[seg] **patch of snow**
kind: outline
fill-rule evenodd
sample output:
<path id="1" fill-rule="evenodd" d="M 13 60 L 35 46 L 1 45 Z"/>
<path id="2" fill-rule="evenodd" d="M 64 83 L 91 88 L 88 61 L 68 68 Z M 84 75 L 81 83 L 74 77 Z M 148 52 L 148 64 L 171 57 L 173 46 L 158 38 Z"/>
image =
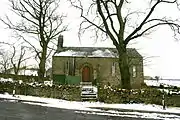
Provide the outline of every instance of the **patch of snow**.
<path id="1" fill-rule="evenodd" d="M 32 82 L 30 83 L 26 83 L 29 85 L 34 87 L 39 86 L 43 85 L 42 84 L 37 82 Z"/>
<path id="2" fill-rule="evenodd" d="M 53 56 L 69 56 L 84 57 L 112 57 L 113 58 L 118 56 L 116 55 L 114 55 L 114 53 L 107 49 L 103 50 L 98 50 L 94 51 L 91 53 L 81 51 L 77 51 L 69 50 L 58 53 L 57 53 Z"/>
<path id="3" fill-rule="evenodd" d="M 105 116 L 103 115 L 110 116 L 118 116 L 125 117 L 136 118 L 140 118 L 155 119 L 160 119 L 162 120 L 163 117 L 165 120 L 179 120 L 180 118 L 180 116 L 168 114 L 163 114 L 157 113 L 159 114 L 155 113 L 150 113 L 134 112 L 122 112 L 118 111 L 108 110 L 109 111 L 101 112 L 97 112 L 99 111 L 94 112 L 86 111 L 74 111 L 77 113 L 96 115 L 101 115 Z"/>
<path id="4" fill-rule="evenodd" d="M 19 80 L 19 84 L 22 84 L 24 82 L 21 80 Z"/>
<path id="5" fill-rule="evenodd" d="M 160 90 L 163 94 L 163 92 L 168 93 L 171 91 L 168 89 L 157 89 Z"/>
<path id="6" fill-rule="evenodd" d="M 0 78 L 0 82 L 13 82 L 13 79 L 11 78 Z"/>
<path id="7" fill-rule="evenodd" d="M 102 50 L 97 50 L 93 52 L 92 51 L 92 56 L 91 57 L 103 56 L 103 54 Z"/>
<path id="8" fill-rule="evenodd" d="M 53 85 L 53 81 L 44 81 L 44 83 L 33 82 L 27 83 L 26 84 L 34 87 L 39 86 L 43 86 L 41 85 L 49 86 L 47 85 L 52 86 Z M 14 81 L 14 80 L 10 78 L 5 78 L 7 79 L 3 78 L 0 78 L 0 82 L 13 82 L 11 83 L 15 82 L 17 81 Z M 24 82 L 22 80 L 18 80 L 18 83 L 21 84 Z"/>
<path id="9" fill-rule="evenodd" d="M 165 80 L 161 79 L 163 80 L 144 80 L 145 83 L 149 86 L 158 86 L 162 85 L 166 87 L 170 86 L 168 87 L 172 86 L 175 86 L 180 87 L 180 80 Z"/>
<path id="10" fill-rule="evenodd" d="M 51 86 L 53 85 L 53 81 L 44 81 L 44 85 L 47 86 L 49 86 L 47 85 Z"/>
<path id="11" fill-rule="evenodd" d="M 98 50 L 95 51 L 91 53 L 93 54 L 88 56 L 89 57 L 115 57 L 112 53 L 112 52 L 107 49 L 104 50 L 106 51 Z"/>
<path id="12" fill-rule="evenodd" d="M 63 52 L 57 53 L 53 56 L 76 56 L 83 57 L 85 54 L 85 52 L 77 52 L 72 50 L 68 50 Z"/>
<path id="13" fill-rule="evenodd" d="M 3 93 L 5 94 L 0 94 L 0 98 L 9 99 L 11 99 L 16 100 L 20 98 L 14 97 L 11 95 L 7 93 Z"/>
<path id="14" fill-rule="evenodd" d="M 180 95 L 180 91 L 175 89 L 171 89 L 173 90 L 169 90 L 168 92 L 170 95 L 177 94 L 175 95 Z"/>

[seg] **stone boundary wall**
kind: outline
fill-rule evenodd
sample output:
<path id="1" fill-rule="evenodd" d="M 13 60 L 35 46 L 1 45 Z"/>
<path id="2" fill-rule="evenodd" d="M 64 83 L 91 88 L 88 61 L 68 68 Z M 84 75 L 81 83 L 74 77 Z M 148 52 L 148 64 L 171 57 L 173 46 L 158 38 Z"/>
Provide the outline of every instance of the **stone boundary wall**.
<path id="1" fill-rule="evenodd" d="M 8 82 L 2 83 L 1 81 L 0 86 L 0 93 L 2 94 L 6 92 L 9 92 L 7 93 L 12 94 L 13 89 L 15 88 L 16 92 L 16 94 L 23 95 L 35 96 L 44 97 L 53 98 L 69 100 L 71 101 L 72 100 L 79 101 L 81 100 L 80 93 L 80 87 L 76 86 L 68 86 L 62 85 L 64 86 L 57 86 L 53 85 L 52 87 L 43 85 L 39 86 L 33 85 L 21 84 L 17 84 L 16 82 L 16 86 L 14 83 Z"/>

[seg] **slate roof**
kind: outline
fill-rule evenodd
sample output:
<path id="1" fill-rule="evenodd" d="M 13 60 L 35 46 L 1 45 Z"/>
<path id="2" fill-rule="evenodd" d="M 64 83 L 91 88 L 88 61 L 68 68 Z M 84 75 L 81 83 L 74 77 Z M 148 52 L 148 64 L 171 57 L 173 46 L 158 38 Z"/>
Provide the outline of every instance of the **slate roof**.
<path id="1" fill-rule="evenodd" d="M 116 48 L 112 48 L 98 47 L 63 47 L 63 50 L 58 52 L 58 51 L 53 55 L 56 56 L 68 56 L 83 57 L 103 57 L 116 58 L 118 57 L 118 53 Z M 127 50 L 128 56 L 133 57 L 139 57 L 143 58 L 142 57 L 137 51 L 135 48 L 127 48 Z"/>

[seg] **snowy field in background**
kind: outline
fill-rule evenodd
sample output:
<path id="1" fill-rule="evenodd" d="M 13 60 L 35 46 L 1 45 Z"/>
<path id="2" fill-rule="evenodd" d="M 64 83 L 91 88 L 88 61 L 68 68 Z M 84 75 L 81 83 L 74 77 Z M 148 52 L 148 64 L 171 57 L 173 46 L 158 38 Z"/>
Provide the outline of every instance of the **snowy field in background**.
<path id="1" fill-rule="evenodd" d="M 27 84 L 34 87 L 37 86 L 45 85 L 48 86 L 52 86 L 53 85 L 53 81 L 44 81 L 44 83 L 33 82 L 27 83 L 26 81 L 26 85 Z M 7 79 L 3 78 L 0 78 L 0 82 L 4 83 L 2 82 L 6 83 L 4 82 L 12 82 L 10 83 L 16 82 L 11 78 L 5 78 Z M 18 83 L 21 84 L 24 82 L 21 80 L 17 80 Z"/>
<path id="2" fill-rule="evenodd" d="M 180 79 L 162 79 L 158 80 L 144 80 L 144 82 L 145 82 L 147 86 L 158 86 L 163 85 L 165 87 L 172 87 L 173 86 L 180 87 Z"/>
<path id="3" fill-rule="evenodd" d="M 107 104 L 99 102 L 84 102 L 70 101 L 62 100 L 58 99 L 46 98 L 37 97 L 20 95 L 16 95 L 16 97 L 13 97 L 7 93 L 3 94 L 0 94 L 0 98 L 5 98 L 10 99 L 11 102 L 19 100 L 23 100 L 22 102 L 27 104 L 44 106 L 58 108 L 69 109 L 76 110 L 74 111 L 78 113 L 89 114 L 105 115 L 114 116 L 122 116 L 140 118 L 149 118 L 167 120 L 178 120 L 180 119 L 180 115 L 175 115 L 180 113 L 180 108 L 174 107 L 169 107 L 165 110 L 162 109 L 162 106 L 157 105 L 133 104 Z M 132 110 L 130 111 L 123 112 L 122 109 L 125 110 Z M 103 110 L 104 108 L 108 108 L 110 110 Z M 131 111 L 134 110 L 136 111 Z"/>

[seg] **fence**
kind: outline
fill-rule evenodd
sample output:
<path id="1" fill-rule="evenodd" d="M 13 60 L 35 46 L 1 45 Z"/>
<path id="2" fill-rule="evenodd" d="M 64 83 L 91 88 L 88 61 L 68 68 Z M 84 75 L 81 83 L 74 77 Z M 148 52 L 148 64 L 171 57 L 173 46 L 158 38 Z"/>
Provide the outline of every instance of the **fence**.
<path id="1" fill-rule="evenodd" d="M 79 76 L 73 76 L 59 75 L 53 75 L 53 81 L 55 84 L 62 85 L 66 85 L 64 84 L 69 85 L 80 85 L 81 79 L 81 77 Z"/>

